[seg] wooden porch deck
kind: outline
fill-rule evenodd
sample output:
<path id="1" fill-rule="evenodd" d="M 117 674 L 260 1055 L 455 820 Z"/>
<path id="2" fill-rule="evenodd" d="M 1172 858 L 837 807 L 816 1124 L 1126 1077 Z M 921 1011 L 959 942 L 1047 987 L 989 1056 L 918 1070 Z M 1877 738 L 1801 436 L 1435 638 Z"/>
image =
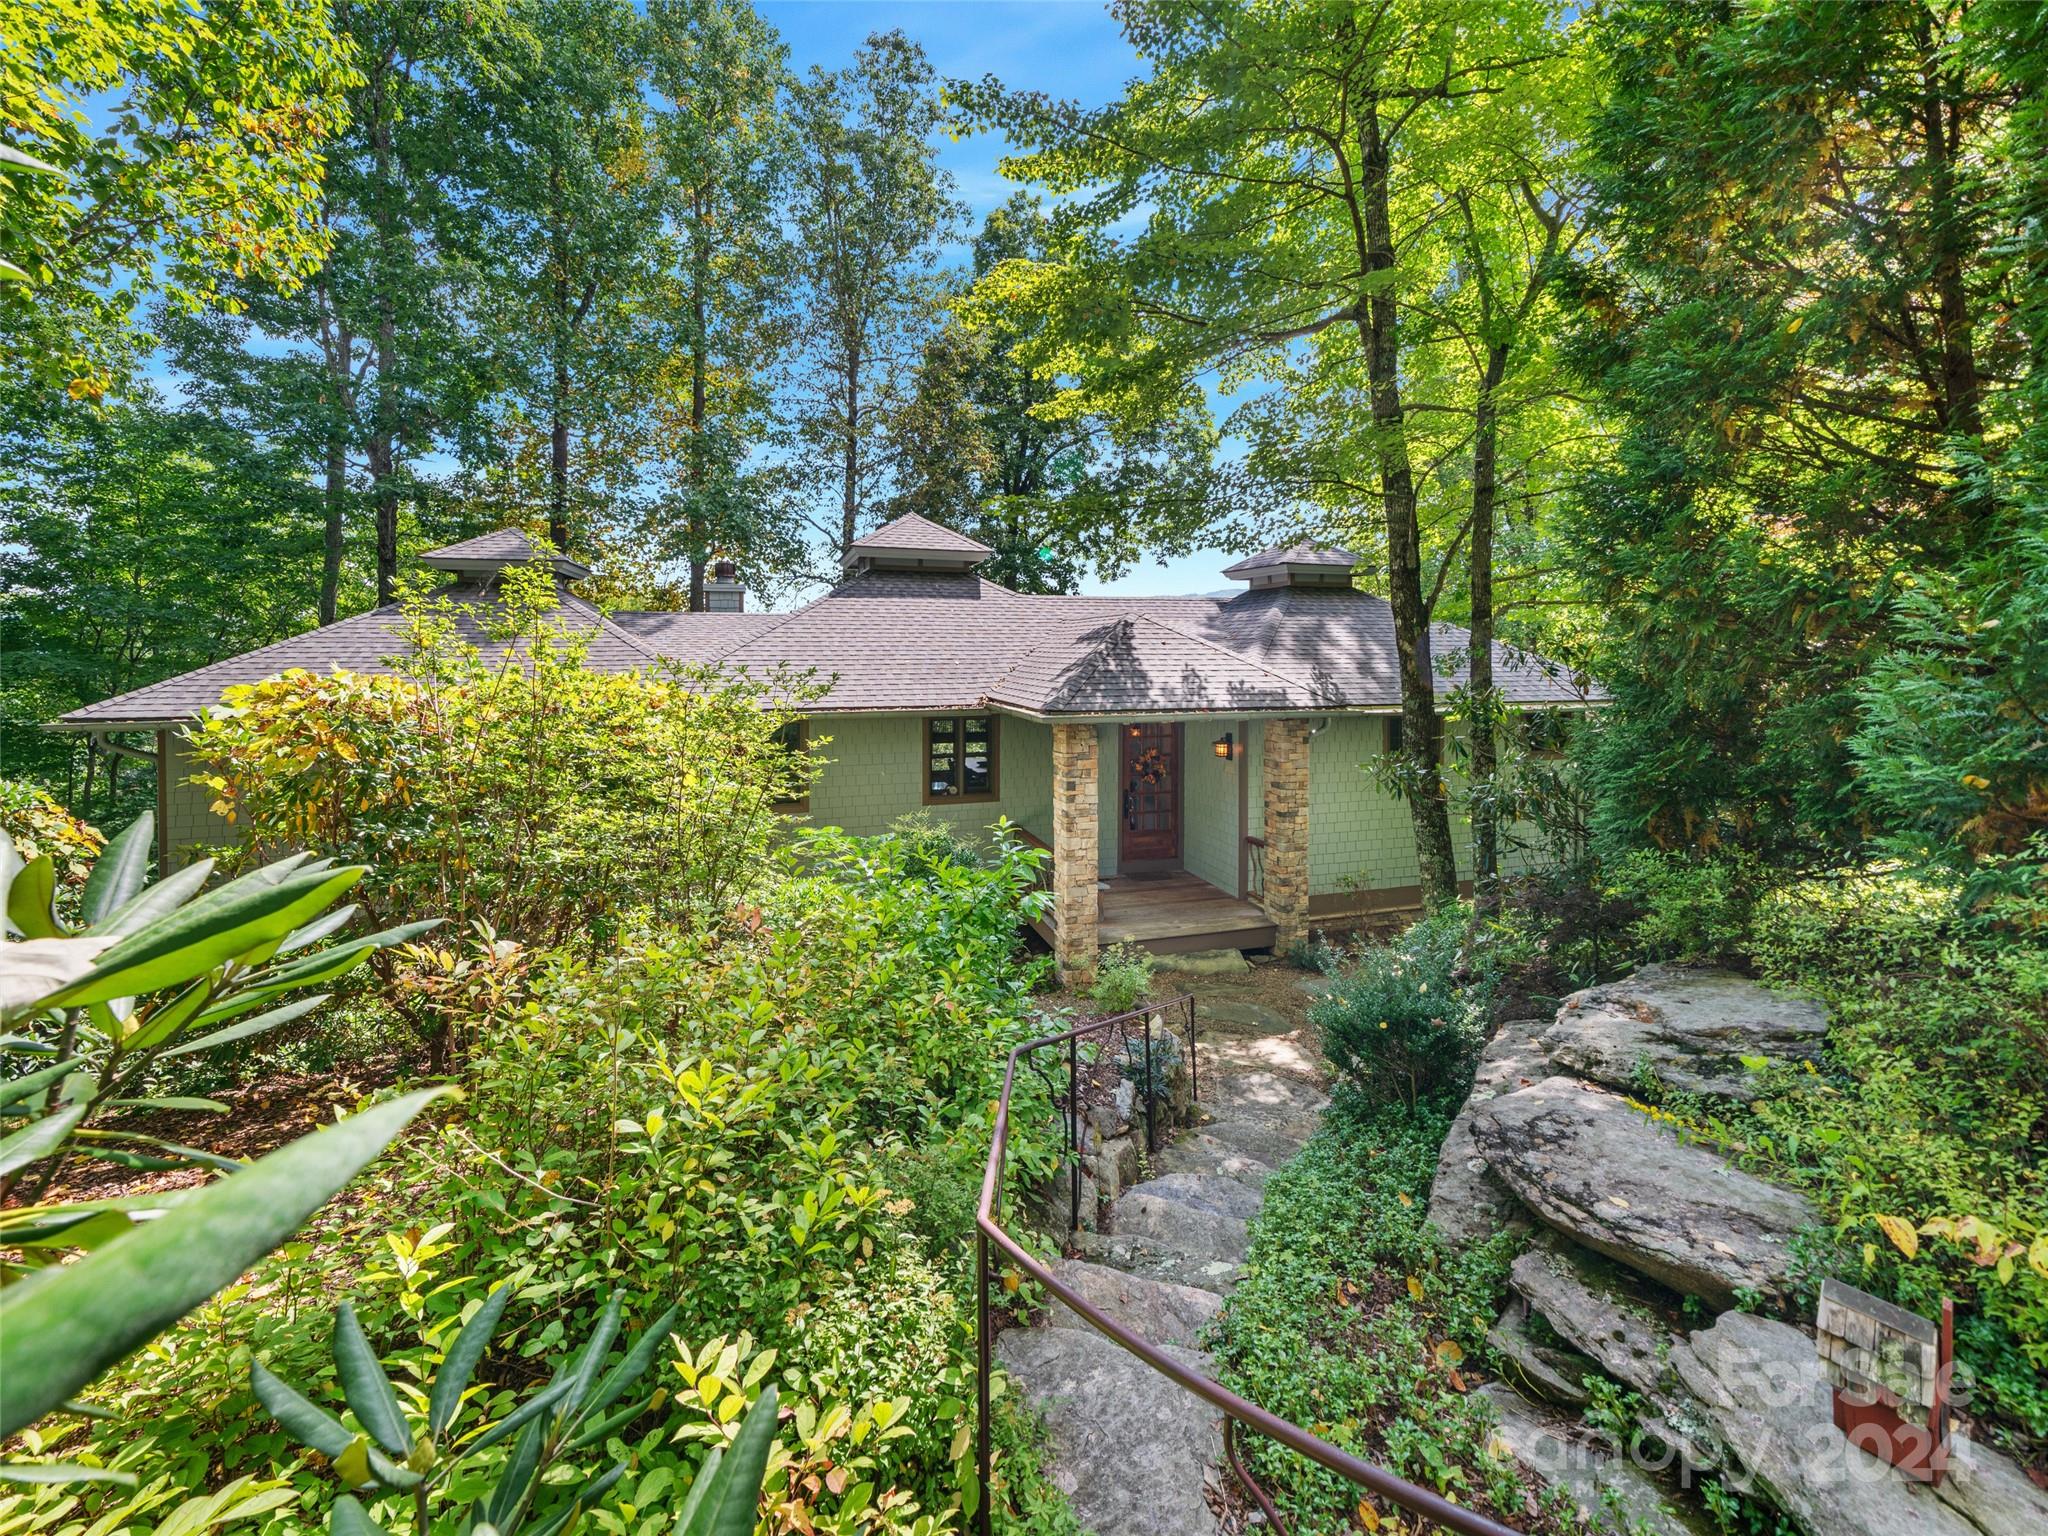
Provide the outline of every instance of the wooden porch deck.
<path id="1" fill-rule="evenodd" d="M 1130 941 L 1157 955 L 1226 948 L 1270 948 L 1277 929 L 1260 908 L 1181 870 L 1156 874 L 1115 876 L 1098 882 L 1098 935 L 1103 946 Z M 1049 920 L 1032 925 L 1049 944 L 1055 942 Z"/>

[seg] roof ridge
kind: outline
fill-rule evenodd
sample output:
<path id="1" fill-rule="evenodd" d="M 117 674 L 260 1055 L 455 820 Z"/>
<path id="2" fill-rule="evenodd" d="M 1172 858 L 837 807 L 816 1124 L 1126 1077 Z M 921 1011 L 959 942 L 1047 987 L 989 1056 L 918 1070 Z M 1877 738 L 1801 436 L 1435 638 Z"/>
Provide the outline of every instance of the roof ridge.
<path id="1" fill-rule="evenodd" d="M 1316 688 L 1312 680 L 1281 671 L 1263 660 L 1243 653 L 1150 615 L 1142 615 L 1147 621 L 1184 639 L 1263 672 L 1288 686 L 1304 689 L 1313 697 Z"/>

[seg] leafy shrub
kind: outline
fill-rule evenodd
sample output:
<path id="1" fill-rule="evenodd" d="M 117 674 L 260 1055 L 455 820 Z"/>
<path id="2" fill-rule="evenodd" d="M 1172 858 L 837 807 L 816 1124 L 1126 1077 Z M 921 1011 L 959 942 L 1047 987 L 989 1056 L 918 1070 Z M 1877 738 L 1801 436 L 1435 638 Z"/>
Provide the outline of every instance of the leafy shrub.
<path id="1" fill-rule="evenodd" d="M 561 619 L 545 569 L 508 572 L 501 615 L 414 598 L 398 676 L 298 672 L 236 689 L 191 734 L 198 779 L 255 849 L 282 844 L 372 863 L 387 873 L 386 910 L 443 912 L 465 930 L 477 923 L 527 943 L 603 942 L 634 909 L 679 926 L 727 926 L 764 886 L 783 823 L 776 804 L 806 792 L 818 759 L 789 749 L 781 733 L 813 691 L 801 678 L 734 679 L 709 670 L 652 667 L 644 674 L 599 673 L 584 666 L 592 634 Z M 489 649 L 463 640 L 464 625 L 486 630 Z"/>
<path id="2" fill-rule="evenodd" d="M 625 1464 L 576 1482 L 572 1459 L 649 1410 L 660 1398 L 631 1391 L 666 1347 L 673 1308 L 653 1323 L 618 1363 L 605 1368 L 622 1319 L 616 1294 L 579 1350 L 555 1368 L 548 1384 L 495 1424 L 454 1431 L 471 1394 L 472 1380 L 515 1288 L 502 1283 L 491 1290 L 454 1336 L 414 1424 L 349 1304 L 334 1312 L 333 1368 L 359 1429 L 357 1433 L 259 1363 L 250 1365 L 252 1391 L 297 1443 L 322 1456 L 343 1484 L 329 1523 L 333 1536 L 373 1536 L 380 1528 L 355 1500 L 357 1492 L 382 1494 L 392 1512 L 409 1504 L 415 1536 L 429 1536 L 436 1504 L 456 1492 L 469 1507 L 462 1525 L 512 1531 L 531 1519 L 540 1531 L 565 1535 L 621 1481 Z M 734 1473 L 703 1490 L 705 1503 L 727 1502 L 751 1521 L 776 1413 L 772 1387 L 749 1412 L 751 1427 L 740 1430 Z M 514 1449 L 483 1477 L 472 1459 L 518 1432 Z"/>
<path id="3" fill-rule="evenodd" d="M 0 829 L 11 838 L 21 860 L 30 862 L 47 855 L 52 861 L 57 881 L 56 911 L 66 922 L 76 920 L 78 897 L 107 839 L 95 828 L 76 817 L 44 791 L 24 781 L 0 778 Z"/>
<path id="4" fill-rule="evenodd" d="M 1134 943 L 1120 943 L 1103 950 L 1097 960 L 1090 998 L 1102 1014 L 1114 1015 L 1131 1011 L 1147 995 L 1156 963 L 1150 953 Z"/>
<path id="5" fill-rule="evenodd" d="M 1320 1030 L 1325 1056 L 1370 1103 L 1400 1102 L 1413 1107 L 1464 1093 L 1469 1086 L 1487 1022 L 1485 981 L 1461 974 L 1461 961 L 1470 921 L 1469 909 L 1454 906 L 1420 921 L 1391 944 L 1366 946 L 1333 972 L 1330 989 L 1310 1006 L 1309 1019 Z"/>
<path id="6" fill-rule="evenodd" d="M 0 1123 L 19 1122 L 0 1142 L 0 1200 L 19 1197 L 0 1219 L 0 1249 L 21 1255 L 0 1260 L 0 1280 L 56 1262 L 70 1252 L 118 1240 L 157 1211 L 37 1204 L 72 1158 L 81 1156 L 144 1169 L 232 1164 L 199 1150 L 107 1124 L 129 1109 L 223 1109 L 209 1101 L 151 1096 L 152 1077 L 160 1061 L 261 1035 L 322 1005 L 326 992 L 284 1001 L 287 995 L 337 980 L 379 951 L 435 927 L 431 920 L 327 945 L 354 916 L 354 905 L 328 911 L 367 871 L 293 855 L 207 891 L 212 865 L 203 860 L 153 884 L 147 881 L 154 818 L 146 813 L 107 846 L 78 891 L 76 928 L 58 913 L 56 861 L 47 852 L 22 862 L 6 832 L 0 830 L 0 904 L 20 941 L 0 946 L 0 1022 L 12 1026 L 0 1045 Z"/>
<path id="7" fill-rule="evenodd" d="M 1632 936 L 1643 958 L 1678 961 L 1729 961 L 1742 955 L 1748 947 L 1753 907 L 1767 877 L 1753 857 L 1733 852 L 1700 858 L 1639 849 L 1615 863 L 1607 881 L 1611 893 L 1631 900 L 1643 910 L 1632 927 Z"/>

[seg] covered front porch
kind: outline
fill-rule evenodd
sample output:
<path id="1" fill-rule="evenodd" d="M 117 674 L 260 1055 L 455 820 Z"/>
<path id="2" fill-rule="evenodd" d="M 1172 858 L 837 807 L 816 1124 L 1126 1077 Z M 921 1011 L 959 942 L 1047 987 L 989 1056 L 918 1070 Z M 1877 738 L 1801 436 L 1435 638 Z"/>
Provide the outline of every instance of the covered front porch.
<path id="1" fill-rule="evenodd" d="M 1288 948 L 1305 937 L 1308 917 L 1307 772 L 1309 721 L 1267 718 L 1252 732 L 1241 721 L 1211 719 L 1193 721 L 1051 722 L 1051 838 L 1030 838 L 1050 856 L 1044 879 L 1053 899 L 1034 927 L 1054 950 L 1063 973 L 1085 972 L 1108 944 L 1133 943 L 1159 955 L 1225 948 Z"/>
<path id="2" fill-rule="evenodd" d="M 1155 954 L 1175 954 L 1222 948 L 1251 949 L 1272 948 L 1278 928 L 1259 904 L 1237 897 L 1184 870 L 1107 877 L 1097 881 L 1097 939 L 1103 947 L 1130 942 Z M 1057 930 L 1049 915 L 1032 925 L 1041 937 L 1057 950 Z"/>

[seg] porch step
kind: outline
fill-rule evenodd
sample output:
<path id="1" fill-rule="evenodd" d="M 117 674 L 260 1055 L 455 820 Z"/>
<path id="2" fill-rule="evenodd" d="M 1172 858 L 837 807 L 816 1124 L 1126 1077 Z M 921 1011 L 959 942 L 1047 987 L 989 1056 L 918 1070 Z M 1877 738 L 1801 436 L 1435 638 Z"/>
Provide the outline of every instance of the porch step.
<path id="1" fill-rule="evenodd" d="M 1205 1148 L 1212 1144 L 1221 1149 L 1223 1154 L 1236 1153 L 1272 1168 L 1288 1162 L 1306 1143 L 1313 1134 L 1318 1122 L 1318 1116 L 1286 1112 L 1264 1112 L 1240 1111 L 1230 1117 L 1205 1124 L 1200 1131 Z"/>
<path id="2" fill-rule="evenodd" d="M 1082 1526 L 1096 1536 L 1211 1536 L 1222 1529 L 1205 1498 L 1205 1482 L 1221 1453 L 1221 1414 L 1167 1380 L 1142 1361 L 1095 1331 L 1058 1327 L 1009 1330 L 995 1341 L 996 1356 L 1046 1422 L 1050 1444 L 1049 1473 L 1069 1500 Z M 1207 1374 L 1208 1357 L 1169 1345 L 1162 1348 L 1182 1362 Z"/>
<path id="3" fill-rule="evenodd" d="M 1271 1165 L 1232 1146 L 1205 1131 L 1187 1132 L 1151 1159 L 1152 1165 L 1168 1173 L 1188 1173 L 1226 1177 L 1253 1190 L 1261 1189 L 1272 1171 Z"/>
<path id="4" fill-rule="evenodd" d="M 1208 1290 L 1222 1297 L 1243 1273 L 1239 1260 L 1193 1253 L 1134 1234 L 1082 1232 L 1074 1243 L 1079 1253 L 1095 1262 L 1165 1283 Z"/>
<path id="5" fill-rule="evenodd" d="M 1117 1201 L 1112 1209 L 1113 1235 L 1142 1237 L 1157 1245 L 1206 1260 L 1220 1260 L 1234 1265 L 1242 1263 L 1247 1250 L 1246 1221 L 1154 1193 L 1132 1190 Z"/>

